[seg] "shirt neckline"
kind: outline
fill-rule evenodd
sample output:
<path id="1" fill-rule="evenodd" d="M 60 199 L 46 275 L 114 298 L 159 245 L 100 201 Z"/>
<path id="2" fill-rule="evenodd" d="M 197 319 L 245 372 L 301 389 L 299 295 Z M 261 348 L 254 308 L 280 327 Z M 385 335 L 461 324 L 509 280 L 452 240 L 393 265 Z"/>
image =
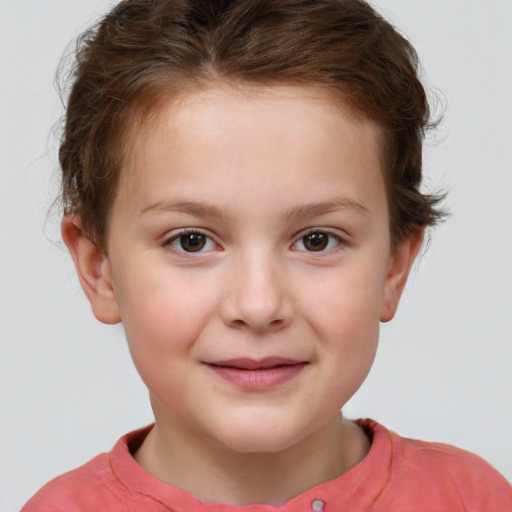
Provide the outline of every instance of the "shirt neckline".
<path id="1" fill-rule="evenodd" d="M 392 444 L 389 431 L 372 419 L 356 420 L 358 425 L 364 429 L 372 441 L 370 451 L 360 463 L 339 477 L 308 489 L 279 507 L 268 505 L 250 505 L 241 507 L 216 503 L 203 503 L 189 493 L 157 479 L 137 464 L 132 454 L 141 444 L 154 425 L 148 426 L 125 435 L 117 442 L 110 454 L 110 464 L 114 476 L 125 489 L 135 498 L 143 496 L 157 501 L 178 512 L 216 512 L 220 509 L 224 512 L 291 512 L 297 510 L 311 511 L 311 504 L 319 499 L 325 503 L 327 508 L 329 503 L 335 502 L 337 510 L 345 504 L 353 503 L 353 496 L 357 494 L 359 502 L 363 497 L 370 502 L 377 498 L 385 486 L 392 460 Z"/>

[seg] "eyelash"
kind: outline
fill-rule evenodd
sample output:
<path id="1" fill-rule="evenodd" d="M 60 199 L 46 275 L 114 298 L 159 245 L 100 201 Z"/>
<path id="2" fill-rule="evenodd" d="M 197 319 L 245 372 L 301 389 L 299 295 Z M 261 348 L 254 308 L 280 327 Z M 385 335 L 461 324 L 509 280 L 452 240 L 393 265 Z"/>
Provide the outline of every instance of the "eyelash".
<path id="1" fill-rule="evenodd" d="M 298 239 L 294 243 L 291 248 L 294 248 L 298 244 L 302 242 L 303 246 L 306 238 L 312 235 L 320 235 L 328 237 L 327 244 L 325 247 L 319 249 L 318 251 L 305 249 L 294 249 L 302 252 L 315 253 L 324 253 L 339 250 L 343 246 L 347 246 L 348 242 L 344 238 L 337 234 L 327 230 L 320 228 L 311 228 L 305 232 L 301 233 Z M 329 247 L 333 239 L 337 244 L 333 247 Z"/>
<path id="2" fill-rule="evenodd" d="M 169 237 L 163 242 L 163 246 L 170 248 L 179 255 L 200 253 L 207 252 L 202 249 L 209 244 L 216 246 L 213 248 L 219 248 L 220 246 L 206 233 L 198 229 L 184 229 Z M 202 246 L 196 251 L 188 251 L 184 249 L 182 243 L 182 238 L 191 235 L 198 235 L 204 238 L 205 241 L 203 246 Z M 174 243 L 178 244 L 182 247 L 174 247 Z M 212 248 L 206 249 L 211 250 Z"/>
<path id="3" fill-rule="evenodd" d="M 343 246 L 349 245 L 346 239 L 339 235 L 321 228 L 312 228 L 302 233 L 291 246 L 292 250 L 310 253 L 324 253 L 338 250 Z M 184 229 L 166 239 L 163 243 L 163 247 L 168 247 L 178 254 L 183 255 L 202 253 L 215 249 L 219 249 L 220 245 L 215 242 L 208 234 L 198 229 Z M 195 243 L 199 242 L 200 246 L 197 251 L 191 250 L 186 250 L 183 246 L 183 238 L 191 235 L 197 235 L 204 238 L 200 241 L 192 239 L 188 241 Z M 305 240 L 312 235 L 321 235 L 318 239 L 313 241 L 313 245 L 317 244 L 319 250 L 308 250 L 305 246 Z M 297 249 L 297 245 L 301 243 L 305 249 Z M 322 246 L 324 242 L 320 237 L 326 236 L 325 246 Z M 332 240 L 336 241 L 334 247 L 332 245 Z M 174 246 L 175 242 L 179 247 Z"/>

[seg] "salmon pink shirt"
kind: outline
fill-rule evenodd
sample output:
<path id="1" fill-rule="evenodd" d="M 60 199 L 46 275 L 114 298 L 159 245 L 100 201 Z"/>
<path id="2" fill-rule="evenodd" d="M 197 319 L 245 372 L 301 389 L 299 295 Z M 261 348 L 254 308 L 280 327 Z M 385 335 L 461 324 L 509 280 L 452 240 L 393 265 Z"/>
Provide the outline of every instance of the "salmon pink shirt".
<path id="1" fill-rule="evenodd" d="M 121 438 L 110 453 L 101 454 L 83 466 L 51 481 L 28 502 L 21 512 L 341 512 L 345 511 L 356 512 L 512 512 L 512 486 L 486 462 L 477 456 L 452 446 L 403 438 L 372 420 L 359 420 L 358 424 L 365 429 L 372 440 L 371 450 L 362 462 L 342 476 L 307 490 L 280 507 L 265 505 L 253 505 L 238 507 L 220 504 L 202 503 L 189 493 L 157 480 L 136 463 L 131 454 L 139 447 L 151 427 L 133 432 Z"/>

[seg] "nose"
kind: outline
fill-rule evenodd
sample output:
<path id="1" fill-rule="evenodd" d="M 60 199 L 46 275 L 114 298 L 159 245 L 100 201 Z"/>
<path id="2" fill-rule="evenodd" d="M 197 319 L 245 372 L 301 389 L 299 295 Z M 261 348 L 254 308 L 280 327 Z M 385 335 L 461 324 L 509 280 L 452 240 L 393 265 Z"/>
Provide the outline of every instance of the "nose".
<path id="1" fill-rule="evenodd" d="M 231 328 L 245 329 L 259 334 L 272 332 L 276 332 L 290 325 L 294 315 L 294 308 L 290 297 L 287 293 L 286 278 L 282 270 L 271 258 L 255 254 L 249 257 L 241 258 L 231 266 L 230 272 L 226 286 L 227 291 L 221 306 L 221 316 L 224 323 Z"/>

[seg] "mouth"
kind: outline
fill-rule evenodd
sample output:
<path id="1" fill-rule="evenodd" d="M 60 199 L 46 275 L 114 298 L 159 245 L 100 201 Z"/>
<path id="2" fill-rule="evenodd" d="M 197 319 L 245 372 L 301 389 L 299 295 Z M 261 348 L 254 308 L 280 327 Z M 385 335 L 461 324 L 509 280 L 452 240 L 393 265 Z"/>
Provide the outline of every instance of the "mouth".
<path id="1" fill-rule="evenodd" d="M 250 371 L 253 370 L 265 370 L 278 367 L 296 365 L 305 363 L 305 361 L 279 357 L 268 357 L 263 359 L 241 358 L 214 361 L 206 364 L 217 367 L 224 367 Z"/>
<path id="2" fill-rule="evenodd" d="M 261 359 L 243 358 L 220 360 L 203 363 L 208 367 L 218 376 L 230 383 L 245 390 L 253 390 L 253 391 L 270 389 L 278 387 L 286 383 L 298 375 L 309 365 L 308 361 L 299 360 L 280 357 L 269 357 Z"/>

